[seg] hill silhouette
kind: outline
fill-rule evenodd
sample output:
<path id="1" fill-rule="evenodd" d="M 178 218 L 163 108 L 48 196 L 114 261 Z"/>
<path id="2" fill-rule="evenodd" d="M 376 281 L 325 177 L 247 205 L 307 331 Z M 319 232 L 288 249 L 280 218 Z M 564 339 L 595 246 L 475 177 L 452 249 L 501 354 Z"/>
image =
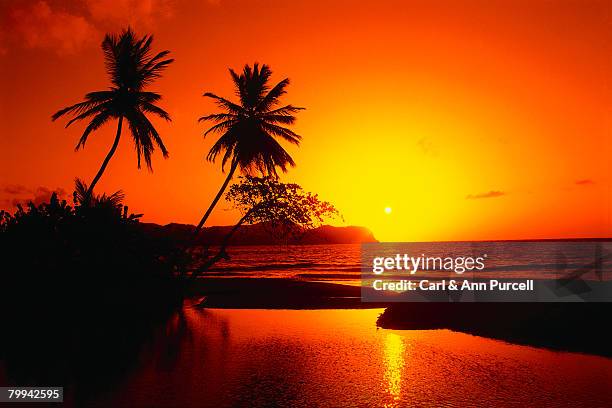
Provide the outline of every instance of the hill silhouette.
<path id="1" fill-rule="evenodd" d="M 305 230 L 288 237 L 282 237 L 282 234 L 276 232 L 274 227 L 261 223 L 250 225 L 244 225 L 235 233 L 229 241 L 229 245 L 238 245 L 242 246 L 255 245 L 292 244 L 302 245 L 321 244 L 341 244 L 371 242 L 378 242 L 371 231 L 364 227 L 355 226 L 337 227 L 325 225 L 309 230 Z M 140 223 L 141 228 L 152 237 L 167 239 L 177 243 L 189 242 L 196 227 L 194 225 L 174 223 L 163 225 L 152 223 Z M 197 239 L 197 245 L 220 245 L 227 234 L 234 226 L 213 226 L 203 228 Z"/>

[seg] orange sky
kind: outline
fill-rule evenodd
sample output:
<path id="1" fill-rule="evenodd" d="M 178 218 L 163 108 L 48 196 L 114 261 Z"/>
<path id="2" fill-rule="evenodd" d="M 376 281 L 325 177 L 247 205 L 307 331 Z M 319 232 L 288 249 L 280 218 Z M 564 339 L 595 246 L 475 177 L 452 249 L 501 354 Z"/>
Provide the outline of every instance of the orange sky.
<path id="1" fill-rule="evenodd" d="M 196 223 L 223 181 L 220 165 L 203 161 L 214 139 L 202 139 L 203 127 L 195 119 L 215 109 L 201 94 L 206 91 L 233 96 L 227 68 L 257 61 L 271 65 L 276 82 L 287 76 L 293 81 L 284 101 L 307 108 L 299 117 L 295 130 L 304 137 L 301 147 L 286 146 L 299 166 L 282 176 L 336 204 L 348 224 L 368 226 L 380 240 L 496 239 L 612 236 L 611 206 L 612 54 L 612 1 L 595 1 L 212 1 L 130 0 L 76 1 L 4 1 L 0 6 L 0 117 L 1 159 L 0 199 L 4 208 L 19 200 L 44 195 L 49 188 L 69 191 L 76 175 L 90 182 L 111 145 L 116 126 L 111 125 L 91 136 L 84 151 L 73 152 L 84 125 L 64 129 L 63 123 L 52 123 L 49 116 L 60 108 L 79 101 L 86 92 L 107 87 L 100 44 L 103 34 L 131 23 L 139 33 L 154 33 L 154 49 L 170 49 L 176 61 L 150 89 L 163 93 L 162 106 L 174 117 L 171 125 L 156 122 L 171 156 L 166 161 L 157 153 L 153 159 L 154 173 L 136 169 L 136 155 L 126 136 L 98 186 L 99 191 L 125 190 L 131 210 L 145 213 L 144 221 Z M 207 225 L 233 223 L 237 215 L 223 203 L 214 211 Z"/>

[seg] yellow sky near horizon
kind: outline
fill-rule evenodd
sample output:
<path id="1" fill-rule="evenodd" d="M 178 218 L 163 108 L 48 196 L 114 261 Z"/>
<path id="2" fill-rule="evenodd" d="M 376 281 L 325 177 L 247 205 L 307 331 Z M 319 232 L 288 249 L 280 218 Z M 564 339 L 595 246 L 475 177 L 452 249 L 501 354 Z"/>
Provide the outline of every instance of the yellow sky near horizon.
<path id="1" fill-rule="evenodd" d="M 51 112 L 80 100 L 85 93 L 108 86 L 99 45 L 104 32 L 118 30 L 130 22 L 139 33 L 154 33 L 154 49 L 170 49 L 176 61 L 151 88 L 165 95 L 160 104 L 172 115 L 173 124 L 157 123 L 171 156 L 166 161 L 157 153 L 153 159 L 154 173 L 137 169 L 134 149 L 125 135 L 98 188 L 105 191 L 124 190 L 131 210 L 145 213 L 144 221 L 196 223 L 223 181 L 220 165 L 203 161 L 214 139 L 202 139 L 204 128 L 196 119 L 217 109 L 201 95 L 206 91 L 233 97 L 228 70 L 258 61 L 272 66 L 274 82 L 289 76 L 292 82 L 283 101 L 308 108 L 299 114 L 295 130 L 304 137 L 301 147 L 286 146 L 298 164 L 281 179 L 298 183 L 339 207 L 346 224 L 369 227 L 380 241 L 546 238 L 611 236 L 611 141 L 612 4 L 608 1 L 356 1 L 217 1 L 211 2 L 152 0 L 145 3 L 126 0 L 110 3 L 72 0 L 67 2 L 9 1 L 1 5 L 0 72 L 1 207 L 58 188 L 70 191 L 74 177 L 92 178 L 111 145 L 115 130 L 113 123 L 91 137 L 84 151 L 73 152 L 84 125 L 68 128 L 50 121 Z M 232 224 L 238 215 L 221 202 L 207 225 Z"/>

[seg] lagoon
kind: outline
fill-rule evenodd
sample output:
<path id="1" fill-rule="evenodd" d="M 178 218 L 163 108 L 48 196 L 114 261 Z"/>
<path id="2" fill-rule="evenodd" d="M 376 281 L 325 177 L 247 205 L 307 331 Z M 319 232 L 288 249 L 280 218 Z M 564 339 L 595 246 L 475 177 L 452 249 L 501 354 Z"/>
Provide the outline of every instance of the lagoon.
<path id="1" fill-rule="evenodd" d="M 375 322 L 382 309 L 356 310 L 244 310 L 198 309 L 187 307 L 176 315 L 142 356 L 140 365 L 115 389 L 91 406 L 144 407 L 180 406 L 219 407 L 247 406 L 252 407 L 282 406 L 293 407 L 358 406 L 391 407 L 414 406 L 467 406 L 476 402 L 483 406 L 612 406 L 612 360 L 608 358 L 522 346 L 446 330 L 389 330 L 377 328 Z"/>

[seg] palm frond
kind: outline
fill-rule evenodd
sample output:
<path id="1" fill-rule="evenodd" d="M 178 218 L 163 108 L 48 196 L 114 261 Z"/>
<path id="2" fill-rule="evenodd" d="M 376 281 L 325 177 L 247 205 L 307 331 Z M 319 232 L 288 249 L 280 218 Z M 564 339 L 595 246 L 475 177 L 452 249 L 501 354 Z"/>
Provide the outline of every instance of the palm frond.
<path id="1" fill-rule="evenodd" d="M 101 103 L 110 100 L 116 96 L 117 90 L 116 88 L 111 88 L 110 90 L 89 92 L 85 95 L 85 99 L 88 101 L 95 102 L 99 102 Z"/>
<path id="2" fill-rule="evenodd" d="M 106 111 L 102 111 L 91 120 L 89 124 L 80 138 L 75 150 L 79 150 L 82 147 L 84 147 L 90 133 L 96 130 L 108 121 L 111 117 L 110 113 Z"/>
<path id="3" fill-rule="evenodd" d="M 210 133 L 220 132 L 229 130 L 230 129 L 234 126 L 236 125 L 237 121 L 235 120 L 229 120 L 222 122 L 218 123 L 207 130 L 204 134 L 205 137 Z"/>
<path id="4" fill-rule="evenodd" d="M 290 115 L 266 115 L 262 118 L 264 123 L 277 124 L 287 125 L 291 125 L 295 123 L 296 119 L 294 116 Z"/>
<path id="5" fill-rule="evenodd" d="M 209 121 L 218 122 L 228 120 L 235 120 L 237 119 L 237 115 L 229 113 L 218 113 L 200 117 L 197 122 Z"/>
<path id="6" fill-rule="evenodd" d="M 143 91 L 141 91 L 137 93 L 137 98 L 140 104 L 141 103 L 155 103 L 161 100 L 162 98 L 163 97 L 159 94 L 154 92 Z"/>
<path id="7" fill-rule="evenodd" d="M 86 110 L 99 104 L 99 102 L 88 101 L 84 101 L 67 107 L 59 110 L 52 115 L 52 122 L 67 114 L 79 114 Z"/>
<path id="8" fill-rule="evenodd" d="M 291 105 L 286 105 L 286 106 L 273 110 L 264 112 L 264 115 L 291 115 L 296 113 L 302 110 L 306 109 L 302 107 L 298 107 Z"/>
<path id="9" fill-rule="evenodd" d="M 285 78 L 285 79 L 281 81 L 264 96 L 261 100 L 256 109 L 261 112 L 267 112 L 271 107 L 276 106 L 279 102 L 279 98 L 286 93 L 286 88 L 290 82 L 289 78 Z"/>
<path id="10" fill-rule="evenodd" d="M 139 169 L 143 158 L 148 169 L 152 169 L 151 160 L 151 156 L 154 149 L 153 143 L 152 143 L 150 130 L 147 124 L 143 121 L 142 117 L 137 110 L 132 110 L 125 115 L 131 132 L 137 155 L 137 165 Z"/>
<path id="11" fill-rule="evenodd" d="M 209 121 L 214 123 L 204 132 L 205 137 L 210 133 L 219 133 L 220 136 L 210 149 L 205 159 L 213 161 L 222 154 L 222 170 L 228 161 L 237 164 L 243 173 L 249 173 L 256 170 L 266 175 L 277 177 L 277 168 L 286 171 L 289 166 L 294 166 L 295 162 L 274 138 L 280 138 L 297 145 L 302 137 L 283 125 L 292 125 L 296 122 L 295 113 L 303 109 L 289 104 L 277 109 L 271 109 L 280 103 L 279 98 L 285 94 L 290 79 L 283 79 L 270 90 L 269 83 L 272 72 L 268 66 L 255 63 L 252 67 L 246 64 L 240 74 L 231 69 L 229 71 L 240 103 L 238 104 L 209 92 L 203 95 L 214 100 L 221 111 L 200 117 L 199 122 Z"/>
<path id="12" fill-rule="evenodd" d="M 169 153 L 164 144 L 158 132 L 153 125 L 142 111 L 137 113 L 140 116 L 141 120 L 145 127 L 149 132 L 149 138 L 152 138 L 155 143 L 159 148 L 164 158 L 169 158 Z M 158 108 L 161 111 L 169 118 L 166 120 L 170 120 L 169 116 L 162 110 Z"/>
<path id="13" fill-rule="evenodd" d="M 263 123 L 262 126 L 265 131 L 270 133 L 275 136 L 281 137 L 291 143 L 298 145 L 302 137 L 289 129 L 269 123 Z"/>
<path id="14" fill-rule="evenodd" d="M 75 187 L 74 196 L 75 204 L 80 203 L 82 204 L 86 202 L 88 189 L 88 185 L 82 180 L 80 178 L 76 178 L 75 181 Z"/>
<path id="15" fill-rule="evenodd" d="M 236 141 L 237 137 L 236 132 L 232 132 L 231 130 L 222 135 L 213 145 L 206 156 L 207 160 L 213 162 L 218 154 L 224 151 L 233 151 L 236 147 Z"/>
<path id="16" fill-rule="evenodd" d="M 67 127 L 78 121 L 88 119 L 92 117 L 79 140 L 76 150 L 84 146 L 90 133 L 98 129 L 110 119 L 123 117 L 127 119 L 137 153 L 139 168 L 142 157 L 147 164 L 147 168 L 151 169 L 151 155 L 157 146 L 161 150 L 164 157 L 168 157 L 168 153 L 158 132 L 144 114 L 156 115 L 167 121 L 171 120 L 170 115 L 156 103 L 162 98 L 158 93 L 143 90 L 143 88 L 161 75 L 162 71 L 172 63 L 174 59 L 168 58 L 169 51 L 165 50 L 152 55 L 151 46 L 154 38 L 149 34 L 139 38 L 129 26 L 118 35 L 106 34 L 101 44 L 107 73 L 111 83 L 111 89 L 86 93 L 84 101 L 64 108 L 52 115 L 52 121 L 68 114 L 72 116 L 66 125 Z"/>
<path id="17" fill-rule="evenodd" d="M 116 208 L 118 207 L 122 207 L 123 202 L 125 198 L 125 194 L 121 189 L 109 195 L 103 194 L 100 196 L 95 197 L 94 201 L 96 205 L 101 206 L 108 206 Z"/>
<path id="18" fill-rule="evenodd" d="M 229 113 L 239 114 L 245 111 L 243 107 L 232 102 L 226 99 L 209 92 L 206 92 L 204 96 L 215 100 L 215 103 L 220 107 L 226 109 Z"/>
<path id="19" fill-rule="evenodd" d="M 272 73 L 268 66 L 264 64 L 260 69 L 258 63 L 255 63 L 252 70 L 248 65 L 245 65 L 241 79 L 243 86 L 244 97 L 240 98 L 244 100 L 243 106 L 250 108 L 256 108 L 269 88 L 268 81 Z"/>
<path id="20" fill-rule="evenodd" d="M 167 112 L 161 108 L 151 103 L 142 103 L 140 107 L 141 107 L 142 111 L 154 114 L 169 122 L 171 122 L 171 118 Z"/>
<path id="21" fill-rule="evenodd" d="M 67 128 L 73 123 L 94 115 L 102 113 L 110 107 L 108 102 L 98 104 L 94 106 L 88 110 L 78 115 L 76 115 L 70 120 L 66 123 L 65 127 Z"/>

